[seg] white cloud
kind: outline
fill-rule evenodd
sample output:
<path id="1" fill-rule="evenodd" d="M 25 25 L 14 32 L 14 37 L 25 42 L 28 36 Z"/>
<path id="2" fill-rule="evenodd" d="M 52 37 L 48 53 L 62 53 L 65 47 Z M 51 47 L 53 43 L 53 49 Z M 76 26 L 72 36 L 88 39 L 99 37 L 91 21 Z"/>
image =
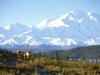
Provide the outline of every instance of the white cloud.
<path id="1" fill-rule="evenodd" d="M 0 34 L 0 37 L 3 38 L 5 36 L 2 34 Z"/>

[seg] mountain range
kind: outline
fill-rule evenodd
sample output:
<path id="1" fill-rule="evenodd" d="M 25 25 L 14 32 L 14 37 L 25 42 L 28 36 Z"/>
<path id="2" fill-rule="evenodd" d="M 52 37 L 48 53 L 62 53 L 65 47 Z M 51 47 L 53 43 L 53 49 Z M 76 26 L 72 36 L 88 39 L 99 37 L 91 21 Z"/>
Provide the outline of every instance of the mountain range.
<path id="1" fill-rule="evenodd" d="M 0 47 L 9 48 L 27 48 L 44 49 L 64 49 L 76 47 L 83 46 L 100 45 L 100 15 L 96 13 L 89 12 L 75 11 L 71 11 L 57 17 L 53 17 L 42 21 L 37 25 L 25 25 L 18 23 L 11 24 L 7 26 L 3 27 L 0 27 Z"/>

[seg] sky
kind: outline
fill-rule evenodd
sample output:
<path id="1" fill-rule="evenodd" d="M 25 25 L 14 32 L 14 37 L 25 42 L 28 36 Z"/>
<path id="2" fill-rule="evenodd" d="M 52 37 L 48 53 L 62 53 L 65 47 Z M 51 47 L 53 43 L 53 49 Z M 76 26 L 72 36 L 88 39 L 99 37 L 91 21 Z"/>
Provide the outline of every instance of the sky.
<path id="1" fill-rule="evenodd" d="M 100 15 L 100 7 L 99 9 L 100 0 L 0 0 L 0 26 L 5 26 L 10 24 L 19 23 L 26 25 L 36 25 L 38 24 L 45 19 L 51 18 L 57 16 L 63 15 L 65 13 L 69 11 L 81 11 L 85 12 L 90 11 L 95 13 L 99 13 Z"/>

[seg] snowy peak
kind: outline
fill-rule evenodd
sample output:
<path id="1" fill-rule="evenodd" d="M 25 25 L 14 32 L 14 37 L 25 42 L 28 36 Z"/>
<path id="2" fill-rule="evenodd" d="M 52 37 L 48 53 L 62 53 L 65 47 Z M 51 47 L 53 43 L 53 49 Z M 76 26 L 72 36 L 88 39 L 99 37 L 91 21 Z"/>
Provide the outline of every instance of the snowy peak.
<path id="1" fill-rule="evenodd" d="M 3 38 L 5 36 L 2 34 L 0 34 L 0 38 Z"/>
<path id="2" fill-rule="evenodd" d="M 92 45 L 96 45 L 96 44 L 95 40 L 91 38 L 91 39 L 85 41 L 84 43 L 91 46 Z"/>
<path id="3" fill-rule="evenodd" d="M 8 40 L 3 42 L 3 43 L 0 44 L 2 45 L 13 45 L 18 43 L 12 38 Z"/>
<path id="4" fill-rule="evenodd" d="M 3 28 L 6 30 L 10 30 L 10 25 L 8 25 Z"/>
<path id="5" fill-rule="evenodd" d="M 67 39 L 55 38 L 48 37 L 44 37 L 42 38 L 48 41 L 48 44 L 56 45 L 60 45 L 64 46 L 69 45 L 69 46 L 72 45 L 77 45 L 77 42 L 73 39 L 65 38 Z"/>
<path id="6" fill-rule="evenodd" d="M 92 20 L 96 22 L 97 22 L 97 21 L 96 17 L 92 14 L 93 13 L 89 11 L 88 13 L 87 11 L 87 16 Z"/>
<path id="7" fill-rule="evenodd" d="M 63 20 L 61 18 L 57 18 L 57 19 L 51 21 L 45 20 L 41 22 L 40 21 L 40 25 L 39 23 L 36 27 L 40 29 L 49 28 L 55 28 L 66 27 L 66 28 L 70 26 L 65 24 L 64 24 Z"/>
<path id="8" fill-rule="evenodd" d="M 87 19 L 88 16 L 89 19 L 87 20 L 91 19 L 90 20 L 97 22 L 97 20 L 95 16 L 90 12 L 85 13 L 72 11 L 71 12 L 67 12 L 67 13 L 58 17 L 53 17 L 55 18 L 45 20 L 39 23 L 36 27 L 40 29 L 51 28 L 57 28 L 64 27 L 69 28 L 70 26 L 69 22 L 71 23 L 75 23 L 73 24 L 77 23 L 81 23 Z"/>
<path id="9" fill-rule="evenodd" d="M 17 23 L 9 25 L 5 27 L 4 28 L 0 27 L 0 45 L 7 45 L 11 46 L 16 45 L 23 45 L 31 47 L 38 46 L 43 44 L 44 45 L 50 45 L 63 46 L 71 46 L 86 45 L 84 46 L 91 45 L 99 45 L 100 43 L 100 22 L 100 15 L 98 14 L 93 13 L 89 11 L 90 12 L 85 12 L 77 11 L 79 12 L 73 11 L 71 11 L 57 17 L 55 17 L 42 21 L 37 25 L 33 26 L 29 25 L 25 25 Z"/>

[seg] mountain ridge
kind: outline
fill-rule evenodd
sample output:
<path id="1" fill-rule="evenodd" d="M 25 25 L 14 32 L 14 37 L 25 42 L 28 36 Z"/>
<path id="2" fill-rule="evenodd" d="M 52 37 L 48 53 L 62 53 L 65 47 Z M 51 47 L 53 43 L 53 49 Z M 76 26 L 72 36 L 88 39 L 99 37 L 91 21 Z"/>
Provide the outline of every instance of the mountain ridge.
<path id="1" fill-rule="evenodd" d="M 100 30 L 99 24 L 100 26 L 99 20 L 100 22 L 100 15 L 90 12 L 76 12 L 72 11 L 74 12 L 68 12 L 65 14 L 60 16 L 45 20 L 39 23 L 38 25 L 34 26 L 27 25 L 27 26 L 22 24 L 16 23 L 8 26 L 8 30 L 5 26 L 5 28 L 0 27 L 0 46 L 5 45 L 5 48 L 8 44 L 8 46 L 12 45 L 10 46 L 18 45 L 22 45 L 27 44 L 25 45 L 35 48 L 33 47 L 41 45 L 43 44 L 48 45 L 65 46 L 69 46 L 76 45 L 74 46 L 82 45 L 80 46 L 95 45 L 100 45 L 100 38 L 99 34 Z"/>

